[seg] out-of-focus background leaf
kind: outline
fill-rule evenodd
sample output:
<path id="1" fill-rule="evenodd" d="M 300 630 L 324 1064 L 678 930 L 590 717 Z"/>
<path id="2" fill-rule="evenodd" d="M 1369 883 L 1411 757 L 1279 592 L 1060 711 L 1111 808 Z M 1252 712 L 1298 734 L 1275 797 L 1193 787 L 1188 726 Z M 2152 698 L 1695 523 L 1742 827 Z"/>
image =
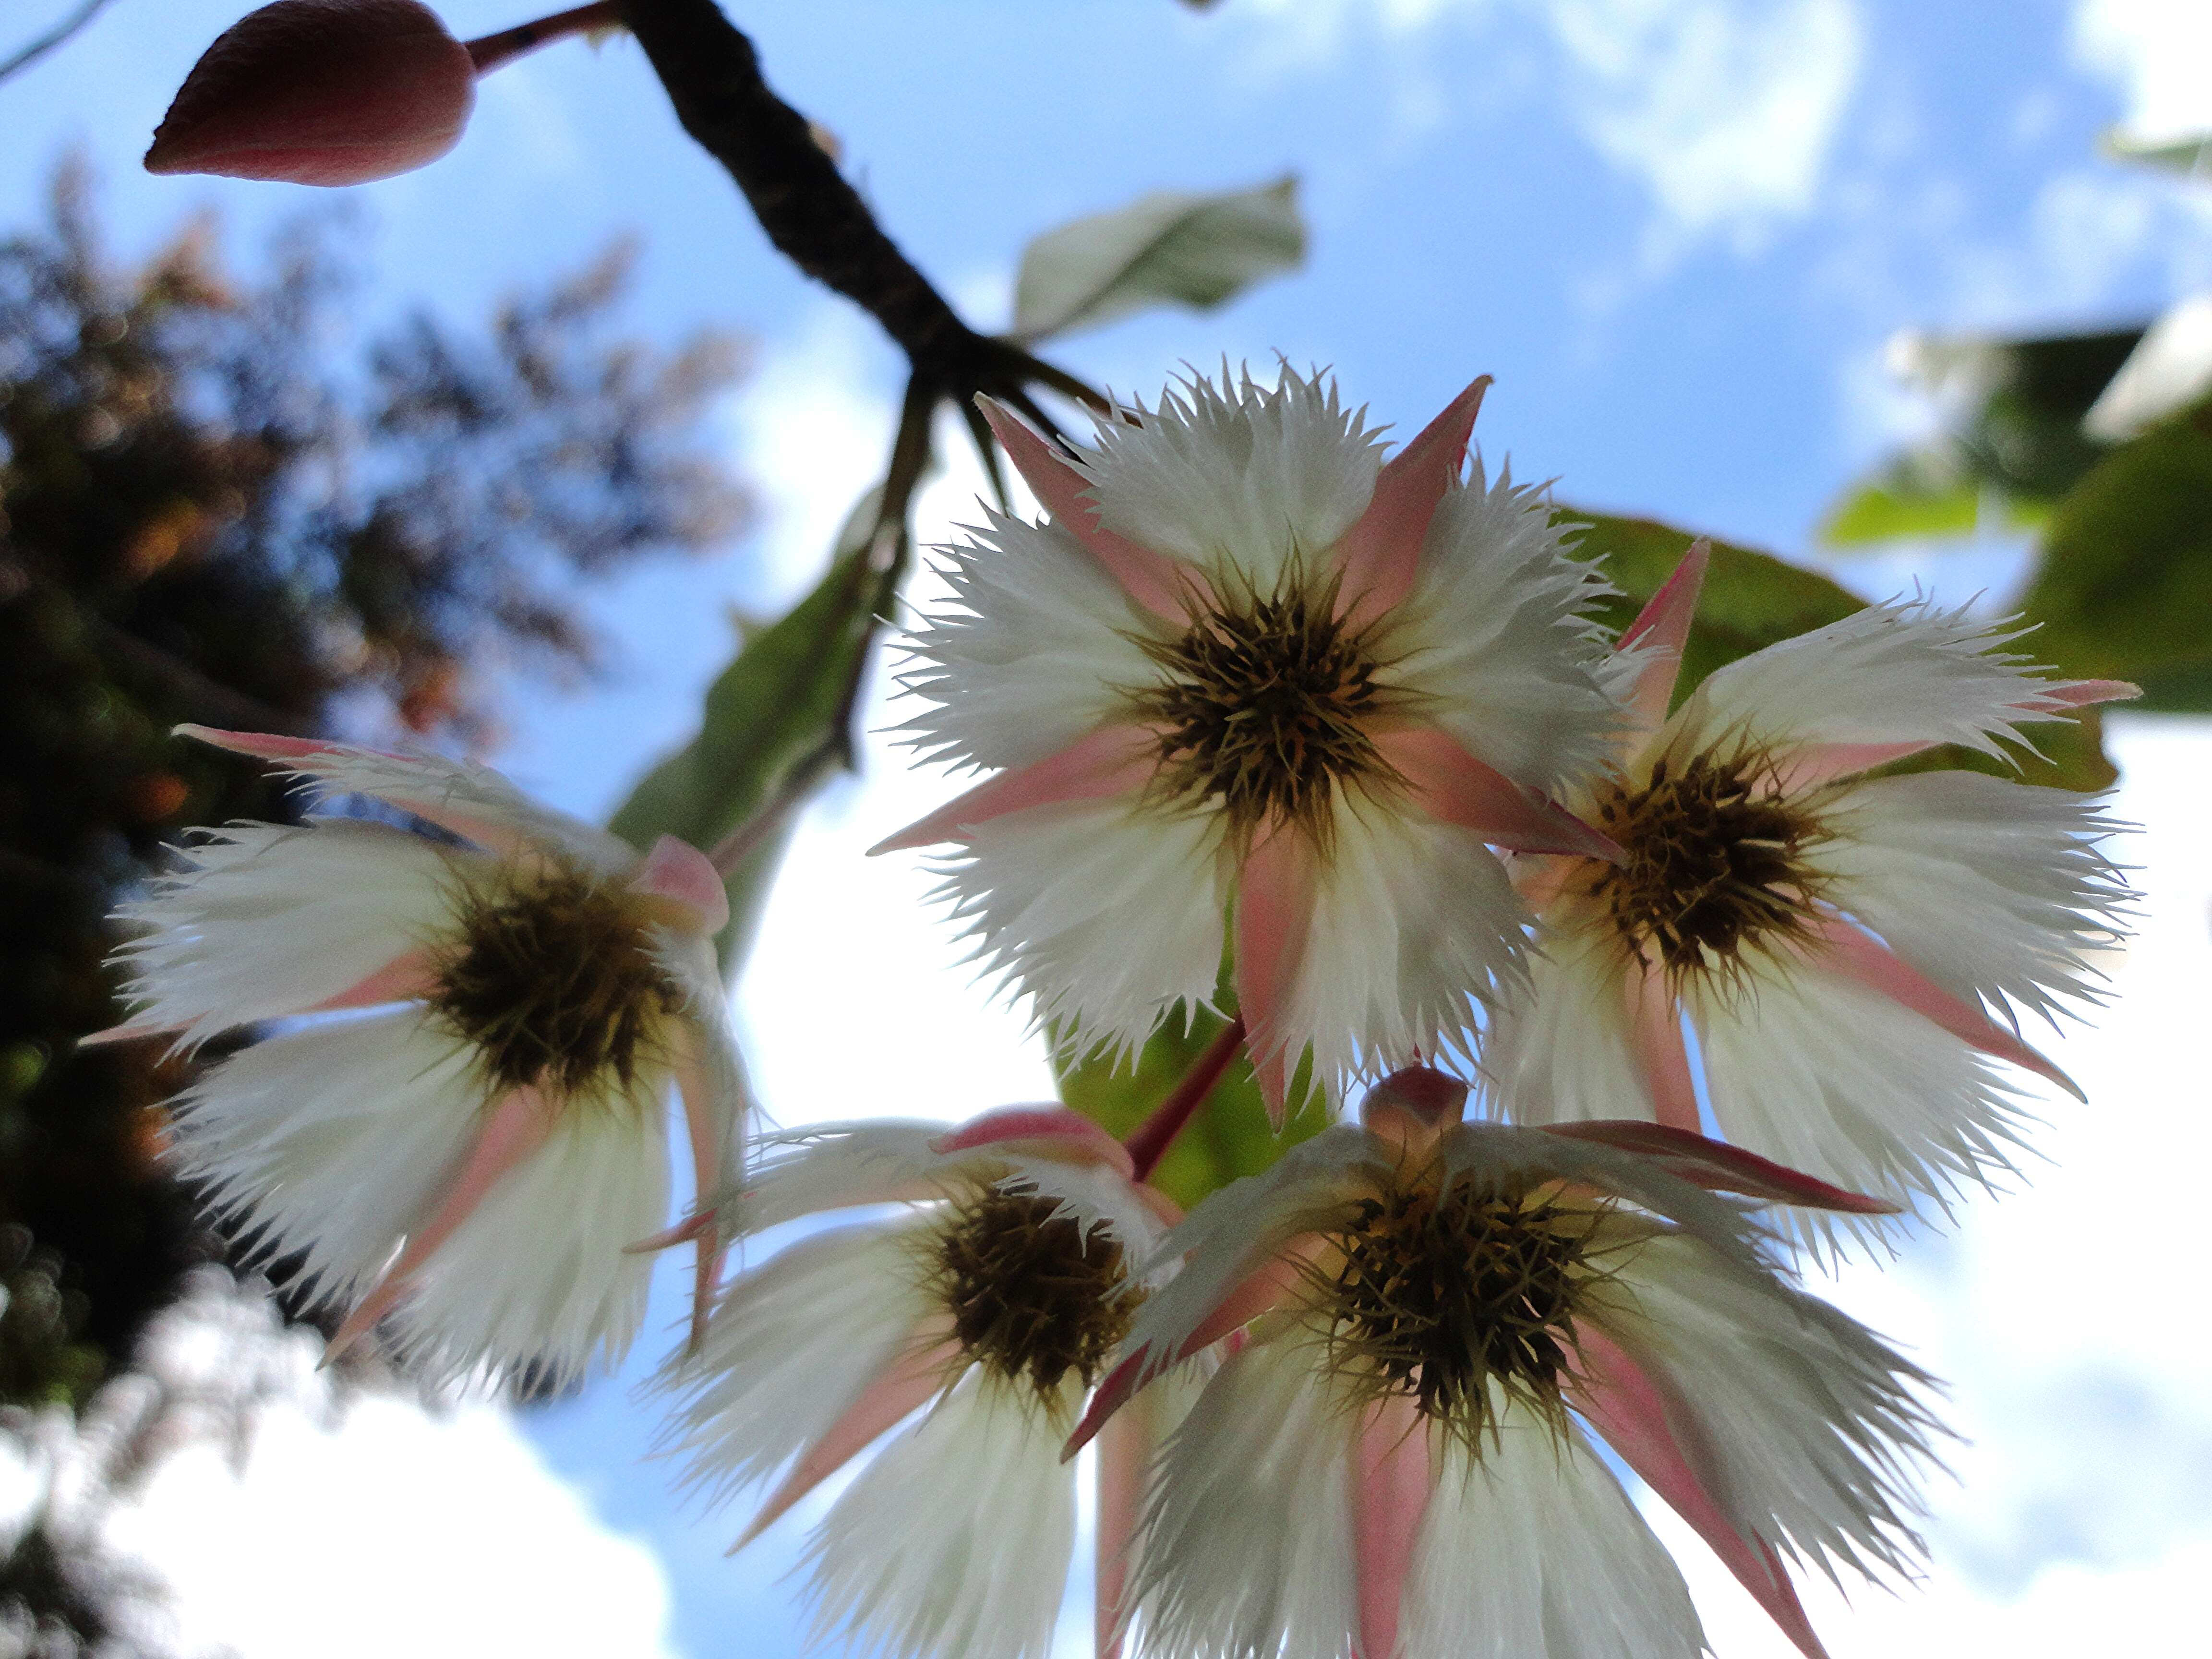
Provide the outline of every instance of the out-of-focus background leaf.
<path id="1" fill-rule="evenodd" d="M 1148 307 L 1173 302 L 1206 309 L 1222 304 L 1254 282 L 1297 267 L 1305 257 L 1306 231 L 1297 204 L 1297 180 L 1290 175 L 1267 185 L 1210 195 L 1164 191 L 1146 194 L 1123 209 L 1076 220 L 1038 236 L 1024 251 L 1017 278 L 1012 334 L 1030 342 L 1109 322 Z"/>
<path id="2" fill-rule="evenodd" d="M 785 617 L 748 631 L 735 658 L 708 690 L 701 732 L 650 769 L 609 822 L 611 830 L 641 849 L 665 833 L 707 851 L 763 811 L 793 781 L 793 769 L 841 737 L 836 727 L 872 636 L 873 617 L 887 603 L 898 571 L 872 562 L 881 495 L 872 490 L 854 507 L 839 534 L 828 572 Z M 791 827 L 787 817 L 766 829 L 745 858 L 726 878 L 732 921 L 718 942 L 726 974 L 739 967 Z"/>

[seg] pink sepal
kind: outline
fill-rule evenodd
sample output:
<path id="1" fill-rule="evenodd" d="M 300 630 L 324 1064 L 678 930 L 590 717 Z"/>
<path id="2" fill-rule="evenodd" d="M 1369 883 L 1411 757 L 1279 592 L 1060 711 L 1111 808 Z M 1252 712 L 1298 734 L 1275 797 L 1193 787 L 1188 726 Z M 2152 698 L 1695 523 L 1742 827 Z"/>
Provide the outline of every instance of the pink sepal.
<path id="1" fill-rule="evenodd" d="M 1712 1459 L 1696 1418 L 1660 1381 L 1640 1368 L 1613 1338 L 1583 1321 L 1577 1328 L 1577 1375 L 1568 1388 L 1574 1404 L 1627 1464 L 1694 1528 L 1807 1659 L 1826 1659 L 1773 1546 L 1738 1528 L 1717 1496 Z"/>
<path id="2" fill-rule="evenodd" d="M 2113 702 L 2137 700 L 2143 695 L 2141 687 L 2133 684 L 2112 679 L 2049 683 L 2039 688 L 2037 695 L 2014 706 L 2039 712 L 2051 712 Z"/>
<path id="3" fill-rule="evenodd" d="M 1194 619 L 1193 599 L 1204 603 L 1212 596 L 1202 575 L 1191 567 L 1143 546 L 1102 526 L 1096 505 L 1085 499 L 1091 486 L 1084 475 L 1054 453 L 1048 443 L 994 400 L 980 396 L 976 402 L 1010 459 L 1054 522 L 1073 536 L 1136 604 L 1180 626 Z"/>
<path id="4" fill-rule="evenodd" d="M 718 1202 L 724 1179 L 728 1134 L 732 1128 L 728 1106 L 714 1087 L 700 1048 L 706 1038 L 693 1024 L 684 1022 L 675 1027 L 673 1068 L 684 1113 L 694 1169 L 695 1198 L 700 1210 L 691 1219 L 696 1255 L 690 1350 L 696 1352 L 703 1338 L 710 1304 L 718 1284 L 727 1245 Z M 719 877 L 715 878 L 715 890 L 723 891 Z"/>
<path id="5" fill-rule="evenodd" d="M 1392 1659 L 1397 1650 L 1402 1600 L 1418 1534 L 1433 1490 L 1434 1478 L 1427 1426 L 1413 1399 L 1395 1393 L 1372 1402 L 1357 1431 L 1353 1448 L 1350 1498 L 1358 1626 L 1356 1659 Z"/>
<path id="6" fill-rule="evenodd" d="M 1012 812 L 1065 801 L 1103 799 L 1138 791 L 1151 779 L 1157 767 L 1158 739 L 1142 727 L 1118 725 L 1100 728 L 1035 763 L 999 773 L 914 823 L 867 849 L 869 856 L 965 839 L 967 832 L 975 825 Z"/>
<path id="7" fill-rule="evenodd" d="M 1148 1402 L 1139 1401 L 1106 1425 L 1099 1438 L 1097 1477 L 1097 1500 L 1095 1544 L 1094 1643 L 1097 1659 L 1119 1659 L 1125 1613 L 1121 1604 L 1132 1566 L 1131 1549 L 1136 1535 L 1152 1442 Z"/>
<path id="8" fill-rule="evenodd" d="M 551 1128 L 556 1108 L 536 1086 L 524 1085 L 507 1092 L 489 1111 L 474 1146 L 434 1212 L 409 1235 L 402 1252 L 343 1323 L 326 1348 L 323 1364 L 333 1362 L 390 1311 L 415 1275 L 477 1209 L 494 1186 L 544 1146 Z"/>
<path id="9" fill-rule="evenodd" d="M 726 887 L 722 878 L 703 853 L 676 836 L 663 835 L 656 840 L 629 884 L 635 890 L 678 904 L 696 917 L 696 931 L 710 937 L 720 933 L 729 921 L 730 913 Z"/>
<path id="10" fill-rule="evenodd" d="M 1839 916 L 1813 922 L 1810 932 L 1815 943 L 1808 958 L 1890 998 L 1893 1001 L 1929 1019 L 1972 1047 L 2045 1077 L 2081 1101 L 2087 1096 L 2061 1069 L 1980 1009 L 1939 987 L 1863 929 Z"/>
<path id="11" fill-rule="evenodd" d="M 1416 805 L 1437 819 L 1479 834 L 1486 843 L 1522 853 L 1564 854 L 1619 863 L 1625 856 L 1618 844 L 1562 809 L 1475 757 L 1449 735 L 1437 727 L 1424 726 L 1378 734 L 1373 741 L 1382 759 L 1410 784 Z"/>
<path id="12" fill-rule="evenodd" d="M 1897 1212 L 1901 1207 L 1890 1200 L 1842 1188 L 1740 1148 L 1669 1125 L 1623 1118 L 1542 1126 L 1548 1133 L 1597 1143 L 1650 1158 L 1674 1175 L 1705 1188 L 1810 1207 L 1853 1213 L 1880 1214 Z"/>
<path id="13" fill-rule="evenodd" d="M 1680 563 L 1620 638 L 1618 650 L 1644 645 L 1650 653 L 1626 698 L 1627 708 L 1640 734 L 1656 731 L 1666 720 L 1711 556 L 1711 540 L 1701 538 L 1692 544 Z"/>
<path id="14" fill-rule="evenodd" d="M 963 1351 L 949 1337 L 950 1316 L 939 1315 L 921 1322 L 904 1344 L 900 1355 L 801 1456 L 728 1553 L 735 1554 L 870 1443 L 939 1392 L 957 1373 Z"/>
<path id="15" fill-rule="evenodd" d="M 1647 963 L 1632 967 L 1625 983 L 1632 1053 L 1652 1101 L 1655 1117 L 1658 1123 L 1697 1135 L 1701 1121 L 1676 999 L 1666 982 L 1662 970 Z"/>
<path id="16" fill-rule="evenodd" d="M 1337 544 L 1340 580 L 1337 611 L 1356 626 L 1370 623 L 1401 604 L 1413 589 L 1427 531 L 1443 496 L 1457 476 L 1480 404 L 1492 379 L 1486 374 L 1472 383 L 1380 470 L 1368 507 Z"/>
<path id="17" fill-rule="evenodd" d="M 1778 758 L 1775 768 L 1777 789 L 1785 795 L 1818 787 L 1837 780 L 1923 751 L 1934 746 L 1930 741 L 1887 743 L 1840 743 L 1805 744 Z"/>
<path id="18" fill-rule="evenodd" d="M 1292 827 L 1277 824 L 1259 831 L 1240 871 L 1237 901 L 1235 975 L 1239 1010 L 1248 1028 L 1248 1052 L 1273 1126 L 1279 1132 L 1286 1117 L 1289 1076 L 1304 1044 L 1278 1027 L 1278 1016 L 1299 970 L 1310 930 L 1316 885 L 1315 860 L 1304 835 Z"/>
<path id="19" fill-rule="evenodd" d="M 1127 1148 L 1097 1123 L 1066 1108 L 1054 1105 L 1012 1106 L 984 1113 L 930 1142 L 932 1152 L 949 1155 L 987 1146 L 1074 1162 L 1102 1164 L 1126 1179 L 1133 1176 L 1133 1166 Z"/>

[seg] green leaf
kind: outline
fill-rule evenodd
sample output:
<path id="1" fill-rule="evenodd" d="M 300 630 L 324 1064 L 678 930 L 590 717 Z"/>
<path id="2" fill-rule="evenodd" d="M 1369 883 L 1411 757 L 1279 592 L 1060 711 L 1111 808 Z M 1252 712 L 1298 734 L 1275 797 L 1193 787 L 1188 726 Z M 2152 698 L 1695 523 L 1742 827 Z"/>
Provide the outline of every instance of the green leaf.
<path id="1" fill-rule="evenodd" d="M 2022 604 L 2027 615 L 2042 626 L 2030 643 L 2037 656 L 2071 676 L 2130 679 L 2145 687 L 2142 708 L 2212 713 L 2212 400 L 2207 400 L 2116 450 L 2060 502 L 2051 519 L 2039 572 Z"/>
<path id="2" fill-rule="evenodd" d="M 1263 1100 L 1248 1063 L 1240 1057 L 1223 1076 L 1156 1169 L 1152 1182 L 1187 1209 L 1231 1181 L 1261 1172 L 1273 1164 L 1288 1146 L 1327 1127 L 1326 1108 L 1319 1093 L 1304 1090 L 1304 1070 L 1292 1085 L 1292 1097 L 1304 1100 L 1279 1137 L 1268 1124 Z M 1188 1019 L 1171 1018 L 1143 1047 L 1134 1066 L 1115 1066 L 1099 1054 L 1075 1060 L 1054 1055 L 1063 1103 L 1096 1121 L 1118 1137 L 1127 1137 L 1174 1089 L 1225 1027 L 1221 1017 L 1202 1009 Z"/>
<path id="3" fill-rule="evenodd" d="M 1756 550 L 1715 541 L 1700 605 L 1686 646 L 1677 701 L 1716 668 L 1777 641 L 1826 624 L 1863 608 L 1866 602 L 1826 577 Z M 1607 602 L 1598 614 L 1607 627 L 1624 629 L 1672 574 L 1694 538 L 1692 533 L 1653 521 L 1595 514 L 1563 507 L 1559 517 L 1588 525 L 1578 550 L 1584 557 L 1594 557 L 1623 596 Z"/>
<path id="4" fill-rule="evenodd" d="M 1170 302 L 1210 309 L 1264 276 L 1298 266 L 1305 255 L 1307 234 L 1297 203 L 1297 179 L 1289 175 L 1268 185 L 1218 195 L 1153 192 L 1118 210 L 1079 219 L 1040 235 L 1024 252 L 1016 287 L 1012 335 L 1031 342 L 1108 321 L 1144 308 Z"/>
<path id="5" fill-rule="evenodd" d="M 2104 133 L 2099 147 L 2112 158 L 2154 166 L 2200 179 L 2212 179 L 2212 132 L 2172 141 L 2147 142 L 2116 129 Z"/>
<path id="6" fill-rule="evenodd" d="M 1832 507 L 1818 532 L 1824 544 L 1840 548 L 1858 548 L 1904 538 L 1936 538 L 1972 536 L 1980 526 L 1983 491 L 1972 478 L 1957 477 L 1943 483 L 1931 477 L 1922 452 L 1911 452 L 1894 461 L 1879 475 L 1854 487 Z"/>
<path id="7" fill-rule="evenodd" d="M 665 833 L 707 851 L 775 800 L 798 766 L 831 738 L 850 682 L 862 669 L 875 611 L 888 597 L 891 575 L 872 567 L 870 543 L 878 511 L 873 491 L 848 518 L 830 568 L 820 583 L 780 620 L 749 631 L 735 659 L 708 690 L 700 733 L 650 769 L 609 823 L 613 832 L 641 849 Z M 732 974 L 741 963 L 789 831 L 788 820 L 769 833 L 727 879 L 733 921 L 720 940 L 724 969 Z"/>

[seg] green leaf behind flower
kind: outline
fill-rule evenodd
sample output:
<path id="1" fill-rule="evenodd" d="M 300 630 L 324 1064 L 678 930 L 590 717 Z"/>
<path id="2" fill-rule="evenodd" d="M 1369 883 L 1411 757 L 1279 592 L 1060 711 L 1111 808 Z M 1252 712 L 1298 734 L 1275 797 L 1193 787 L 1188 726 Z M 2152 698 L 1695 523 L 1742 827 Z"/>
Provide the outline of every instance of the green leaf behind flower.
<path id="1" fill-rule="evenodd" d="M 1866 602 L 1826 577 L 1753 550 L 1716 541 L 1699 609 L 1690 636 L 1676 692 L 1676 703 L 1708 675 L 1729 661 L 1862 610 Z M 1898 764 L 1891 771 L 1969 769 L 2068 789 L 2096 790 L 2109 787 L 2117 773 L 2103 750 L 2100 713 L 2093 708 L 2079 718 L 2030 727 L 2033 748 L 2014 750 L 2016 767 L 1971 750 L 1946 746 Z M 1672 573 L 1694 537 L 1687 532 L 1650 521 L 1589 514 L 1565 507 L 1561 516 L 1590 524 L 1579 546 L 1583 556 L 1594 556 L 1624 597 L 1607 601 L 1599 614 L 1608 627 L 1624 628 Z M 2075 676 L 2104 676 L 2107 671 L 2067 659 L 2043 634 L 2020 647 Z"/>
<path id="2" fill-rule="evenodd" d="M 1170 302 L 1210 309 L 1267 276 L 1297 267 L 1304 257 L 1307 236 L 1297 201 L 1297 179 L 1289 175 L 1272 184 L 1243 191 L 1203 195 L 1164 191 L 1147 194 L 1123 209 L 1074 221 L 1036 237 L 1024 252 L 1017 280 L 1012 335 L 1029 343 L 1103 323 L 1137 311 Z"/>
<path id="3" fill-rule="evenodd" d="M 650 769 L 609 823 L 613 832 L 642 849 L 661 834 L 673 835 L 706 851 L 775 802 L 798 768 L 832 738 L 853 678 L 862 670 L 875 612 L 887 599 L 887 574 L 872 566 L 870 542 L 877 518 L 877 497 L 872 491 L 848 516 L 828 573 L 785 617 L 750 632 L 735 658 L 708 690 L 700 733 Z M 769 830 L 726 882 L 733 920 L 720 942 L 725 972 L 733 974 L 742 961 L 790 830 L 790 816 Z"/>

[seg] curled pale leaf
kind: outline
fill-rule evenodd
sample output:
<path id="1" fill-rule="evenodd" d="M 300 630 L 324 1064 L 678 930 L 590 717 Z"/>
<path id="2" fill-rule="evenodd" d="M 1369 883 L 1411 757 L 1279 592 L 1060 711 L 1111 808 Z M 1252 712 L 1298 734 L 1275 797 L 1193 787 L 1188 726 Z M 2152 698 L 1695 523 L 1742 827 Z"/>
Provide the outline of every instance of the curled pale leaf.
<path id="1" fill-rule="evenodd" d="M 1302 263 L 1307 236 L 1297 202 L 1297 179 L 1288 176 L 1265 186 L 1216 194 L 1152 192 L 1118 210 L 1079 219 L 1038 236 L 1024 252 L 1017 282 L 1013 335 L 1031 341 L 1106 322 L 1136 311 L 1171 301 L 1202 308 L 1220 304 L 1255 282 Z"/>

